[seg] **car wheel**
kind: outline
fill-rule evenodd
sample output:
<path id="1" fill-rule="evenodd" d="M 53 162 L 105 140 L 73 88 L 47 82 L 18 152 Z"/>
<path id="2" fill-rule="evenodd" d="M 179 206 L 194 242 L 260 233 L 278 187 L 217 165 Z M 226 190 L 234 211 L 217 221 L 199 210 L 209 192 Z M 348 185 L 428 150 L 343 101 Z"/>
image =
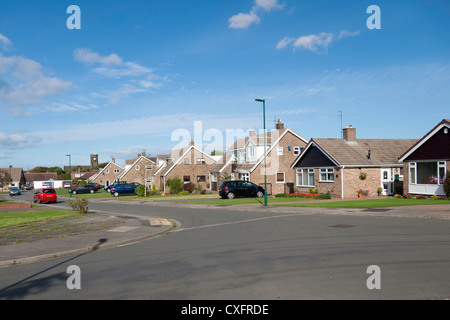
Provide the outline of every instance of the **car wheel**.
<path id="1" fill-rule="evenodd" d="M 263 198 L 264 196 L 264 192 L 260 191 L 257 192 L 257 197 L 259 198 Z"/>
<path id="2" fill-rule="evenodd" d="M 114 194 L 115 197 L 118 197 L 119 195 L 118 191 L 117 193 L 116 191 Z"/>
<path id="3" fill-rule="evenodd" d="M 72 195 L 76 195 L 76 191 L 71 192 L 74 194 Z"/>
<path id="4" fill-rule="evenodd" d="M 230 191 L 227 195 L 227 198 L 230 199 L 234 199 L 235 198 L 235 194 L 231 192 Z"/>

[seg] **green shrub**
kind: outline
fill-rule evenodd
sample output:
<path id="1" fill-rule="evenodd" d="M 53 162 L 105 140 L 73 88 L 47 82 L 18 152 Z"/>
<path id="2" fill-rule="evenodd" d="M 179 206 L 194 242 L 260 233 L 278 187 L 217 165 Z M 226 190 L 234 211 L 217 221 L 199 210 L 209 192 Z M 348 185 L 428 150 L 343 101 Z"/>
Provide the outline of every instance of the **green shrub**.
<path id="1" fill-rule="evenodd" d="M 285 193 L 279 193 L 281 194 L 276 194 L 275 197 L 288 197 L 289 195 Z"/>
<path id="2" fill-rule="evenodd" d="M 80 214 L 87 214 L 88 212 L 88 202 L 86 199 L 82 198 L 83 199 L 70 200 L 68 201 L 68 205 L 72 207 L 73 210 L 78 212 Z"/>
<path id="3" fill-rule="evenodd" d="M 179 178 L 173 178 L 166 181 L 167 186 L 170 188 L 170 194 L 177 194 L 183 191 L 184 184 L 183 181 Z"/>
<path id="4" fill-rule="evenodd" d="M 138 196 L 143 197 L 145 196 L 146 190 L 145 186 L 144 185 L 140 185 L 136 188 L 135 192 Z"/>
<path id="5" fill-rule="evenodd" d="M 443 187 L 447 197 L 450 197 L 450 171 L 448 171 L 447 174 L 447 176 L 445 180 L 444 181 Z"/>

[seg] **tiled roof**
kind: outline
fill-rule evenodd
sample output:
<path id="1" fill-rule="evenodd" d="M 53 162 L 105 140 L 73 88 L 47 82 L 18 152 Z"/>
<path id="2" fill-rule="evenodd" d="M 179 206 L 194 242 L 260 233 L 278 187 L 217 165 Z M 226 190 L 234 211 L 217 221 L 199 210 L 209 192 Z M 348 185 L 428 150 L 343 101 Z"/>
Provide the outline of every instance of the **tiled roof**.
<path id="1" fill-rule="evenodd" d="M 417 139 L 358 139 L 354 142 L 348 142 L 342 139 L 317 138 L 310 140 L 315 143 L 321 148 L 327 152 L 330 157 L 331 157 L 341 165 L 359 165 L 363 166 L 368 165 L 378 165 L 397 164 L 400 156 L 413 145 L 417 142 Z M 370 160 L 369 157 L 369 149 L 370 151 Z"/>
<path id="2" fill-rule="evenodd" d="M 42 173 L 29 173 L 25 172 L 24 174 L 27 182 L 42 181 L 47 181 L 51 179 L 56 180 L 57 180 L 57 174 L 56 172 Z"/>

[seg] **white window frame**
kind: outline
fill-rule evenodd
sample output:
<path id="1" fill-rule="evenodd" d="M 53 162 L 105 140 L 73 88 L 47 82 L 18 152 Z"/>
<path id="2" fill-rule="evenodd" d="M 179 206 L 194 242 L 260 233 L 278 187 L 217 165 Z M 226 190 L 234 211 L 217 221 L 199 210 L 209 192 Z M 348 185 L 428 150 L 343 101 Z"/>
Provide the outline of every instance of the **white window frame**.
<path id="1" fill-rule="evenodd" d="M 120 173 L 120 169 L 114 169 L 114 173 Z"/>
<path id="2" fill-rule="evenodd" d="M 284 155 L 284 151 L 283 147 L 277 147 L 277 154 L 278 156 L 282 156 Z"/>
<path id="3" fill-rule="evenodd" d="M 140 170 L 140 166 L 138 165 L 136 165 L 135 168 L 136 171 Z"/>
<path id="4" fill-rule="evenodd" d="M 198 165 L 202 165 L 207 163 L 206 162 L 205 158 L 197 158 L 196 160 L 196 164 Z"/>
<path id="5" fill-rule="evenodd" d="M 152 170 L 152 165 L 146 165 L 145 168 L 146 169 L 148 170 Z"/>
<path id="6" fill-rule="evenodd" d="M 314 187 L 315 185 L 315 172 L 314 168 L 298 168 L 296 171 L 296 183 L 298 187 Z M 304 174 L 308 174 L 307 175 L 308 184 L 306 185 L 303 184 L 303 176 Z M 299 174 L 301 171 L 302 177 L 299 182 Z M 311 173 L 312 175 L 312 185 L 311 182 Z"/>
<path id="7" fill-rule="evenodd" d="M 279 184 L 284 184 L 285 182 L 285 172 L 277 172 L 276 175 L 276 183 Z M 278 174 L 283 174 L 283 181 L 278 181 Z"/>
<path id="8" fill-rule="evenodd" d="M 335 181 L 334 176 L 334 168 L 320 168 L 319 173 L 319 182 L 332 183 L 336 182 Z M 326 176 L 326 178 L 324 179 L 322 179 L 322 175 L 325 174 Z M 332 178 L 331 180 L 330 178 L 330 174 Z"/>
<path id="9" fill-rule="evenodd" d="M 109 174 L 109 168 L 108 170 L 107 168 L 105 172 L 108 174 Z"/>
<path id="10" fill-rule="evenodd" d="M 444 168 L 444 181 L 447 173 L 446 166 L 446 161 L 418 161 L 416 162 L 410 162 L 409 165 L 409 184 L 414 185 L 420 185 L 417 180 L 418 176 L 418 171 L 417 173 L 418 167 L 418 163 L 436 163 L 437 165 L 436 178 L 437 176 L 437 183 L 435 184 L 429 184 L 431 185 L 435 185 L 439 186 L 444 184 L 440 183 L 439 174 L 440 169 Z M 412 176 L 411 172 L 414 172 L 414 181 L 411 180 Z"/>
<path id="11" fill-rule="evenodd" d="M 293 147 L 293 154 L 296 156 L 300 155 L 301 151 L 301 147 L 297 146 Z"/>

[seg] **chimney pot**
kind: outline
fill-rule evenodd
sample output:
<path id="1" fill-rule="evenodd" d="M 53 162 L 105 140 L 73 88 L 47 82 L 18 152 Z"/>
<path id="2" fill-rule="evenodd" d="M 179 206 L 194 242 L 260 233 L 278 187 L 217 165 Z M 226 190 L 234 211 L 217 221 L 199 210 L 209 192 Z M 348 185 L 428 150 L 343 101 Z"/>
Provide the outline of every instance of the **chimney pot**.
<path id="1" fill-rule="evenodd" d="M 282 121 L 279 119 L 278 118 L 278 123 L 276 124 L 276 128 L 277 130 L 281 130 L 284 129 L 284 124 L 280 122 Z"/>

